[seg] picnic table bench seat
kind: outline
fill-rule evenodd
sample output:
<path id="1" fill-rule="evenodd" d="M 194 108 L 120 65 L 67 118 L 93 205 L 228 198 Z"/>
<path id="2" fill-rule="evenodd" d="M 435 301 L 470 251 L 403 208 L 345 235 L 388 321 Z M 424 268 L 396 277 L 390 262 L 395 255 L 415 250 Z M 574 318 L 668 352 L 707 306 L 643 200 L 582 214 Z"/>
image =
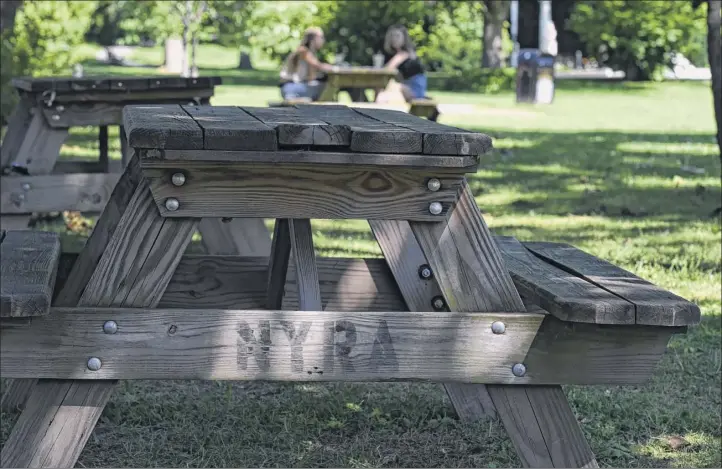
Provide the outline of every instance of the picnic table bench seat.
<path id="1" fill-rule="evenodd" d="M 537 242 L 520 242 L 512 237 L 495 236 L 496 242 L 517 289 L 524 300 L 538 305 L 562 321 L 587 323 L 650 326 L 688 326 L 698 324 L 702 318 L 698 306 L 621 268 L 565 243 Z"/>
<path id="2" fill-rule="evenodd" d="M 42 316 L 49 313 L 60 256 L 60 241 L 57 233 L 30 231 L 4 231 L 0 232 L 0 317 L 7 318 Z"/>
<path id="3" fill-rule="evenodd" d="M 415 99 L 410 102 L 409 113 L 416 116 L 426 118 L 435 122 L 440 114 L 438 107 L 438 103 L 434 100 L 430 98 L 424 98 L 420 99 Z"/>

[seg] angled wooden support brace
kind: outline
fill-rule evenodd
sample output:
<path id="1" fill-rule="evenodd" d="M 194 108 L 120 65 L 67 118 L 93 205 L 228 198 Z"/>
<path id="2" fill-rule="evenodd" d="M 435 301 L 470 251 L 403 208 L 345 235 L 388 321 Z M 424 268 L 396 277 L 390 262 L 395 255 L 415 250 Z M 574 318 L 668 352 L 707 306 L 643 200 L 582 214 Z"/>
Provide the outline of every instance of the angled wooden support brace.
<path id="1" fill-rule="evenodd" d="M 371 226 L 410 309 L 417 307 L 428 308 L 430 287 L 413 278 L 413 273 L 418 272 L 420 259 L 408 256 L 417 248 L 412 243 L 417 243 L 426 260 L 443 298 L 440 304 L 436 298 L 432 307 L 447 307 L 453 311 L 497 311 L 524 312 L 525 307 L 513 284 L 496 245 L 484 221 L 467 184 L 463 185 L 457 205 L 439 223 L 372 221 Z M 597 467 L 597 463 L 559 386 L 539 387 L 516 385 L 469 385 L 457 391 L 453 390 L 449 393 L 460 418 L 467 420 L 476 418 L 489 410 L 491 404 L 495 408 L 516 448 L 522 463 L 527 467 Z M 466 402 L 470 395 L 473 399 L 471 403 Z M 528 400 L 524 403 L 521 392 Z M 395 236 L 396 243 L 390 241 Z"/>

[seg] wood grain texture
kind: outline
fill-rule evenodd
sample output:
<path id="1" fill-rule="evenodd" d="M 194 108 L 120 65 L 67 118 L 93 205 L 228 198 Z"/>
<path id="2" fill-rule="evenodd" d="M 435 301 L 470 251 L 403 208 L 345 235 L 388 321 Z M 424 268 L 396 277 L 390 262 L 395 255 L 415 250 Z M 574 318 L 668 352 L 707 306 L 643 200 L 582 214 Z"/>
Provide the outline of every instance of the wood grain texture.
<path id="1" fill-rule="evenodd" d="M 69 293 L 61 295 L 67 303 L 83 306 L 97 306 L 154 307 L 159 301 L 196 227 L 197 221 L 190 219 L 168 220 L 159 217 L 156 211 L 143 210 L 154 205 L 145 180 L 140 180 L 132 187 L 133 195 L 128 199 L 122 192 L 113 198 L 99 220 L 73 270 L 79 265 L 91 271 L 85 289 L 79 289 L 68 281 L 64 287 Z M 115 381 L 73 381 L 69 390 L 58 403 L 57 381 L 40 380 L 3 449 L 1 461 L 3 467 L 73 467 L 106 403 L 115 385 Z M 99 259 L 96 248 L 103 247 L 101 241 L 108 240 L 108 232 L 112 233 Z M 130 166 L 126 171 L 126 176 L 134 170 Z"/>
<path id="2" fill-rule="evenodd" d="M 203 246 L 208 254 L 230 254 L 246 256 L 269 256 L 271 247 L 271 241 L 269 233 L 262 218 L 235 218 L 231 219 L 203 218 L 199 224 L 199 230 L 201 234 Z"/>
<path id="3" fill-rule="evenodd" d="M 345 106 L 338 106 L 326 105 L 322 106 L 312 105 L 297 105 L 296 107 L 302 115 L 313 117 L 332 125 L 347 126 L 351 132 L 351 136 L 349 148 L 351 152 L 412 154 L 422 152 L 422 134 L 418 132 L 364 116 Z"/>
<path id="4" fill-rule="evenodd" d="M 487 135 L 440 124 L 398 111 L 385 109 L 378 109 L 356 108 L 355 111 L 363 115 L 391 124 L 410 129 L 423 134 L 423 153 L 441 155 L 481 155 L 492 149 L 492 139 Z"/>
<path id="5" fill-rule="evenodd" d="M 667 342 L 673 334 L 684 332 L 684 327 L 621 325 L 600 325 L 584 323 L 568 323 L 547 314 L 524 361 L 528 372 L 520 381 L 529 384 L 604 384 L 609 385 L 642 384 L 653 376 L 657 364 L 665 352 Z M 266 285 L 269 261 L 266 257 L 245 258 L 237 256 L 185 255 L 179 263 L 159 304 L 159 308 L 226 309 L 275 309 L 266 305 Z M 359 311 L 408 311 L 406 303 L 384 259 L 318 258 L 317 263 L 323 310 L 348 312 Z M 295 311 L 299 309 L 295 263 L 290 259 L 282 307 L 278 309 Z M 432 310 L 426 296 L 419 295 L 419 312 Z M 469 407 L 467 389 L 461 389 L 457 403 Z M 407 286 L 413 286 L 414 278 L 418 278 L 416 269 L 409 269 Z M 488 409 L 480 408 L 475 418 L 488 413 Z M 60 288 L 63 281 L 60 269 L 56 288 Z M 540 311 L 538 307 L 526 303 L 527 310 Z M 432 298 L 439 290 L 436 286 L 428 291 Z M 62 254 L 71 262 L 75 255 Z M 447 388 L 458 386 L 450 383 Z"/>
<path id="6" fill-rule="evenodd" d="M 497 246 L 493 240 L 477 206 L 469 187 L 465 184 L 458 202 L 445 221 L 434 226 L 430 224 L 411 223 L 411 227 L 436 276 L 447 304 L 452 311 L 483 311 L 487 310 L 520 311 L 525 307 L 506 269 Z M 559 448 L 565 452 L 564 460 L 574 462 L 565 467 L 579 467 L 597 463 L 568 404 L 564 406 L 558 405 L 558 395 L 564 393 L 559 386 L 553 393 L 528 386 L 507 386 L 495 384 L 485 387 L 525 467 L 553 467 L 548 463 L 558 464 L 559 458 L 551 455 Z M 521 390 L 528 396 L 534 396 L 534 405 L 528 407 L 508 405 Z M 558 435 L 565 435 L 562 441 L 552 440 Z M 522 383 L 518 377 L 513 383 Z"/>
<path id="7" fill-rule="evenodd" d="M 33 231 L 7 231 L 0 246 L 0 307 L 0 317 L 15 317 L 40 316 L 48 314 L 52 299 L 60 253 L 60 241 L 57 233 Z"/>
<path id="8" fill-rule="evenodd" d="M 303 311 L 322 311 L 319 279 L 313 242 L 312 230 L 310 220 L 306 219 L 289 219 L 288 224 L 289 236 L 291 248 L 291 253 L 294 259 L 298 292 L 298 299 L 299 309 Z"/>
<path id="9" fill-rule="evenodd" d="M 0 184 L 3 188 L 0 194 L 0 214 L 15 214 L 39 212 L 43 213 L 48 212 L 70 210 L 86 212 L 101 212 L 108 200 L 121 174 L 98 174 L 78 174 L 23 176 L 10 176 L 0 177 Z"/>
<path id="10" fill-rule="evenodd" d="M 532 254 L 517 240 L 511 237 L 494 237 L 516 287 L 521 295 L 561 319 L 567 321 L 606 324 L 635 324 L 634 304 L 613 294 L 576 275 L 571 274 L 545 262 Z"/>
<path id="11" fill-rule="evenodd" d="M 123 170 L 122 171 L 123 166 L 119 160 L 109 160 L 107 168 L 98 161 L 89 161 L 73 159 L 69 160 L 58 160 L 55 165 L 51 174 L 91 173 L 118 173 L 122 174 Z"/>
<path id="12" fill-rule="evenodd" d="M 8 379 L 6 383 L 5 390 L 0 401 L 0 408 L 5 412 L 15 412 L 20 411 L 24 408 L 28 398 L 37 382 L 37 379 Z"/>
<path id="13" fill-rule="evenodd" d="M 278 149 L 278 141 L 275 129 L 265 124 L 241 109 L 236 107 L 186 106 L 181 106 L 190 115 L 203 130 L 203 148 L 209 150 L 261 150 L 272 151 Z"/>
<path id="14" fill-rule="evenodd" d="M 128 205 L 133 197 L 142 178 L 137 157 L 132 157 L 114 188 L 110 198 L 83 249 L 82 253 L 74 263 L 67 281 L 56 297 L 53 304 L 60 306 L 72 306 L 76 304 L 92 275 L 109 242 L 119 225 Z"/>
<path id="15" fill-rule="evenodd" d="M 289 223 L 289 219 L 275 219 L 271 253 L 268 266 L 268 274 L 266 304 L 267 309 L 282 309 L 283 300 L 291 251 L 291 243 Z M 320 305 L 316 310 L 321 310 Z M 299 299 L 301 294 L 299 291 Z"/>
<path id="16" fill-rule="evenodd" d="M 350 144 L 351 133 L 348 127 L 344 125 L 333 125 L 301 113 L 294 107 L 267 108 L 245 107 L 242 109 L 276 131 L 279 145 L 298 146 L 316 146 L 333 147 L 346 146 Z"/>
<path id="17" fill-rule="evenodd" d="M 203 131 L 193 119 L 178 105 L 131 105 L 123 108 L 123 123 L 128 139 L 128 146 L 136 148 L 199 149 L 203 149 Z"/>
<path id="18" fill-rule="evenodd" d="M 442 292 L 436 279 L 422 279 L 419 275 L 419 270 L 422 265 L 427 265 L 427 260 L 416 239 L 409 223 L 404 221 L 377 221 L 369 220 L 371 229 L 384 255 L 384 258 L 390 269 L 409 310 L 413 311 L 428 312 L 435 311 L 431 303 L 434 298 L 442 296 Z M 478 420 L 485 416 L 493 416 L 495 412 L 494 407 L 484 386 L 471 386 L 461 383 L 445 383 L 444 387 L 461 421 L 472 422 Z"/>
<path id="19" fill-rule="evenodd" d="M 121 308 L 99 309 L 94 307 L 54 309 L 50 315 L 32 323 L 29 328 L 2 334 L 0 364 L 8 377 L 26 377 L 30 368 L 40 377 L 91 379 L 249 379 L 301 381 L 438 380 L 469 382 L 510 382 L 509 367 L 525 355 L 544 316 L 532 314 L 441 314 L 398 312 L 341 312 L 241 310 L 170 310 Z M 505 335 L 491 333 L 491 323 L 502 318 L 508 326 Z M 118 324 L 118 332 L 111 335 L 103 333 L 102 323 L 111 318 Z M 88 356 L 98 356 L 104 365 L 97 371 L 87 370 Z M 28 347 L 29 337 L 37 337 L 34 347 Z"/>
<path id="20" fill-rule="evenodd" d="M 524 244 L 533 254 L 555 266 L 582 278 L 607 291 L 631 303 L 636 313 L 636 323 L 648 325 L 685 326 L 698 324 L 701 320 L 701 314 L 698 306 L 635 275 L 604 260 L 595 257 L 568 244 L 535 242 Z"/>
<path id="21" fill-rule="evenodd" d="M 421 169 L 407 169 L 389 170 L 361 167 L 356 168 L 324 165 L 203 165 L 185 165 L 186 183 L 178 188 L 170 182 L 174 170 L 144 169 L 144 175 L 149 178 L 152 191 L 162 217 L 224 217 L 341 219 L 346 218 L 369 219 L 391 219 L 438 220 L 456 200 L 458 188 L 462 180 L 457 174 L 448 175 Z M 442 184 L 440 191 L 432 192 L 425 187 L 429 177 L 438 177 Z M 169 197 L 177 198 L 180 206 L 176 211 L 168 211 L 164 204 Z M 434 215 L 429 212 L 431 202 L 441 202 L 442 215 Z"/>
<path id="22" fill-rule="evenodd" d="M 185 150 L 139 150 L 144 166 L 149 168 L 153 167 L 157 168 L 202 163 L 220 165 L 227 163 L 294 164 L 294 165 L 315 164 L 371 166 L 414 167 L 432 170 L 452 171 L 457 169 L 459 173 L 476 172 L 478 165 L 478 158 L 472 156 L 449 158 L 444 156 L 372 153 L 348 153 L 328 151 L 300 150 L 259 151 Z"/>

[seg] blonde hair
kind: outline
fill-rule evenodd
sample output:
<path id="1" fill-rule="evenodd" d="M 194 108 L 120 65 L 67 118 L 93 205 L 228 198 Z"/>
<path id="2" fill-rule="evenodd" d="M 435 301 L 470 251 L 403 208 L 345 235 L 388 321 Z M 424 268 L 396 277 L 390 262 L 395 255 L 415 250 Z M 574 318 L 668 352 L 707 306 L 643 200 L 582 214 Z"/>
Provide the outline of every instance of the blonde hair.
<path id="1" fill-rule="evenodd" d="M 322 29 L 318 27 L 309 27 L 304 32 L 301 42 L 297 48 L 289 55 L 284 64 L 284 69 L 288 74 L 292 75 L 296 73 L 298 69 L 299 63 L 302 53 L 306 50 L 311 50 L 311 45 L 315 38 L 323 35 Z"/>
<path id="2" fill-rule="evenodd" d="M 415 46 L 409 35 L 407 28 L 402 25 L 394 25 L 389 27 L 386 33 L 384 43 L 384 50 L 389 54 L 394 54 L 399 51 L 394 49 L 391 45 L 391 36 L 394 31 L 398 31 L 402 33 L 403 37 L 403 42 L 400 48 L 400 50 L 407 52 L 411 58 L 416 58 Z"/>

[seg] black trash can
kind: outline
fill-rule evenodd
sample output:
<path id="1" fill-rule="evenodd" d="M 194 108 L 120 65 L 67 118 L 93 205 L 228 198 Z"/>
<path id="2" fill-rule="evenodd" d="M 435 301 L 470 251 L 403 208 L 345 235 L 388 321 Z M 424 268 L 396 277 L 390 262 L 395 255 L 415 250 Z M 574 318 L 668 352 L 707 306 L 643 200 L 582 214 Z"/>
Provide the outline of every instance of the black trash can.
<path id="1" fill-rule="evenodd" d="M 519 52 L 516 79 L 516 98 L 517 102 L 525 102 L 532 103 L 549 104 L 553 101 L 554 93 L 554 55 L 540 53 L 539 49 L 521 49 Z"/>

